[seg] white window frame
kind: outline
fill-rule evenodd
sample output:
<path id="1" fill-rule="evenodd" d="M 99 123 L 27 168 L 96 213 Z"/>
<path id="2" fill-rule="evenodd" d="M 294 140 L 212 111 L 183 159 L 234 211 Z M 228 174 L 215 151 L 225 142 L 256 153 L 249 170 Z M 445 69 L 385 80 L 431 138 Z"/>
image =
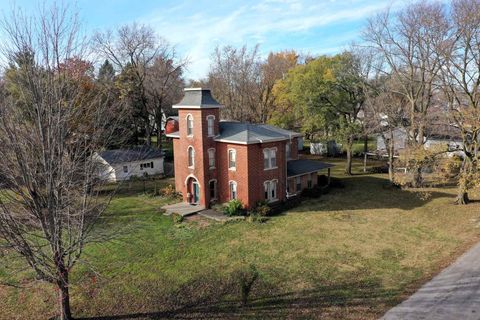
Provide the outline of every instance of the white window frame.
<path id="1" fill-rule="evenodd" d="M 265 192 L 267 193 L 267 197 L 265 200 L 268 202 L 273 202 L 278 200 L 278 194 L 277 190 L 278 184 L 278 180 L 276 179 L 272 180 L 266 181 L 264 183 L 264 194 Z M 273 194 L 272 196 L 272 192 L 273 190 Z"/>
<path id="2" fill-rule="evenodd" d="M 216 165 L 216 149 L 214 148 L 209 148 L 208 151 L 208 157 L 209 169 L 215 169 Z"/>
<path id="3" fill-rule="evenodd" d="M 230 148 L 227 150 L 228 166 L 228 170 L 236 171 L 236 166 L 237 160 L 236 153 L 236 149 Z M 231 163 L 232 162 L 230 157 L 231 153 L 231 151 L 234 159 L 234 165 L 232 168 Z"/>
<path id="4" fill-rule="evenodd" d="M 195 151 L 193 147 L 193 146 L 189 145 L 187 149 L 187 156 L 188 168 L 194 168 L 195 164 Z M 192 156 L 190 156 L 190 148 L 192 151 Z M 192 163 L 190 165 L 190 159 Z"/>
<path id="5" fill-rule="evenodd" d="M 291 149 L 292 144 L 291 142 L 287 142 L 286 145 L 285 150 L 286 148 L 286 154 L 287 160 L 288 160 L 292 159 L 291 155 L 292 147 Z"/>
<path id="6" fill-rule="evenodd" d="M 229 194 L 230 200 L 238 199 L 238 185 L 236 181 L 230 180 L 229 183 Z M 232 188 L 233 186 L 234 188 L 235 197 L 233 197 L 233 193 Z"/>
<path id="7" fill-rule="evenodd" d="M 186 126 L 187 130 L 186 130 L 188 138 L 189 137 L 193 137 L 193 131 L 194 125 L 193 121 L 194 119 L 192 115 L 191 114 L 187 114 L 186 118 Z M 191 122 L 191 127 L 189 127 L 189 123 Z M 191 132 L 189 132 L 190 130 L 191 128 Z"/>
<path id="8" fill-rule="evenodd" d="M 277 148 L 275 147 L 271 148 L 264 148 L 263 150 L 263 154 L 264 170 L 270 170 L 278 168 L 277 163 Z M 273 154 L 275 154 L 275 165 L 272 164 Z M 267 160 L 267 163 L 265 163 L 265 160 Z M 264 165 L 267 164 L 267 166 Z"/>
<path id="9" fill-rule="evenodd" d="M 209 195 L 210 197 L 210 191 L 211 191 L 210 187 L 210 183 L 213 182 L 214 182 L 214 197 L 209 199 L 212 200 L 217 200 L 218 198 L 218 187 L 217 180 L 215 179 L 211 179 L 208 184 L 208 189 Z"/>
<path id="10" fill-rule="evenodd" d="M 208 137 L 214 137 L 215 135 L 215 116 L 213 115 L 209 115 L 206 117 L 207 123 L 207 131 Z M 211 120 L 211 124 L 210 122 Z"/>

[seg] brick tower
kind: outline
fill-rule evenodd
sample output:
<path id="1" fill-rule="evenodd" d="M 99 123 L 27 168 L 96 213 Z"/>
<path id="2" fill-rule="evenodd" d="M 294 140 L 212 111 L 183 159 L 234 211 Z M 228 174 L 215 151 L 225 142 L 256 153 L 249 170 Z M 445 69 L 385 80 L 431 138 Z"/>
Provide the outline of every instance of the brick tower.
<path id="1" fill-rule="evenodd" d="M 186 95 L 178 104 L 173 106 L 174 109 L 178 109 L 178 118 L 179 124 L 178 139 L 173 139 L 174 145 L 176 186 L 176 190 L 182 193 L 184 201 L 189 203 L 208 207 L 212 201 L 217 198 L 217 190 L 216 145 L 215 138 L 219 133 L 219 108 L 222 106 L 213 98 L 209 89 L 199 88 L 189 88 L 184 90 Z"/>

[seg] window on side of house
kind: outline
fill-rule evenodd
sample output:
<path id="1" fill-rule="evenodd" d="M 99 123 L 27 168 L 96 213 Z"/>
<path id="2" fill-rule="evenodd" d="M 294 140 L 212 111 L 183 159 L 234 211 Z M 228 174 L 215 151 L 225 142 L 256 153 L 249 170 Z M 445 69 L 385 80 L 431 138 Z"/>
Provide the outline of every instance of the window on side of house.
<path id="1" fill-rule="evenodd" d="M 276 168 L 277 164 L 276 159 L 276 148 L 266 148 L 263 150 L 264 160 L 264 169 L 269 169 Z"/>
<path id="2" fill-rule="evenodd" d="M 229 183 L 230 195 L 230 199 L 232 200 L 237 199 L 237 183 L 234 181 L 230 181 Z"/>
<path id="3" fill-rule="evenodd" d="M 207 115 L 207 120 L 208 136 L 211 137 L 215 135 L 214 125 L 215 123 L 215 116 L 211 115 L 209 115 L 208 117 Z"/>
<path id="4" fill-rule="evenodd" d="M 153 160 L 150 164 L 150 167 L 153 168 L 154 168 L 154 165 Z"/>
<path id="5" fill-rule="evenodd" d="M 211 149 L 208 149 L 209 164 L 209 168 L 212 169 L 216 168 L 215 167 L 215 150 L 214 148 L 210 148 Z"/>
<path id="6" fill-rule="evenodd" d="M 186 119 L 187 125 L 187 136 L 192 136 L 193 134 L 193 116 L 189 114 Z"/>
<path id="7" fill-rule="evenodd" d="M 286 156 L 287 160 L 290 159 L 291 159 L 291 142 L 287 142 L 286 145 Z"/>
<path id="8" fill-rule="evenodd" d="M 312 188 L 312 178 L 313 174 L 309 174 L 308 177 L 307 182 L 307 186 L 309 189 Z"/>
<path id="9" fill-rule="evenodd" d="M 297 192 L 301 191 L 302 188 L 301 177 L 299 176 L 295 178 L 296 180 L 296 190 Z"/>
<path id="10" fill-rule="evenodd" d="M 193 166 L 194 168 L 194 148 L 191 146 L 189 146 L 188 149 L 188 167 L 192 168 Z"/>
<path id="11" fill-rule="evenodd" d="M 128 166 L 123 166 L 123 171 L 124 173 L 128 173 Z"/>
<path id="12" fill-rule="evenodd" d="M 236 168 L 236 150 L 232 149 L 229 149 L 228 152 L 228 166 L 229 170 L 235 170 Z"/>
<path id="13" fill-rule="evenodd" d="M 209 182 L 210 200 L 215 200 L 217 197 L 217 182 L 216 180 L 212 180 Z"/>
<path id="14" fill-rule="evenodd" d="M 274 180 L 270 181 L 265 181 L 264 184 L 264 192 L 265 200 L 272 201 L 277 200 L 277 180 Z"/>

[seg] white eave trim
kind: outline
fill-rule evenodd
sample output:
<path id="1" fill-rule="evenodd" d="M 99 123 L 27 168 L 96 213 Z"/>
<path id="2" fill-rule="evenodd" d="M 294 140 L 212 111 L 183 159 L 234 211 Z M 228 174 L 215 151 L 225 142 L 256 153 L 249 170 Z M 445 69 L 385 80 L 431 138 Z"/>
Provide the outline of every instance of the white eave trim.
<path id="1" fill-rule="evenodd" d="M 174 138 L 180 138 L 179 134 L 173 133 L 169 134 L 164 135 L 167 137 Z"/>
<path id="2" fill-rule="evenodd" d="M 222 105 L 210 105 L 204 104 L 202 105 L 173 105 L 172 108 L 175 109 L 208 109 L 221 108 L 224 106 Z"/>
<path id="3" fill-rule="evenodd" d="M 236 144 L 246 145 L 253 144 L 257 144 L 274 142 L 285 141 L 290 139 L 288 138 L 284 137 L 286 138 L 271 139 L 265 140 L 260 140 L 247 142 L 243 142 L 225 139 L 216 139 L 213 141 L 220 142 Z"/>

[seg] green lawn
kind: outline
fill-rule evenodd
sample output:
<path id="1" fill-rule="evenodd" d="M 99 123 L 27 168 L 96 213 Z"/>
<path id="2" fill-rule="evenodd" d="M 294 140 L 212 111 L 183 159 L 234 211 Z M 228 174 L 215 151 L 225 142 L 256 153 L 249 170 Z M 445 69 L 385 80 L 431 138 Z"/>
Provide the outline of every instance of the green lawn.
<path id="1" fill-rule="evenodd" d="M 346 187 L 335 189 L 320 198 L 306 201 L 299 206 L 262 224 L 243 222 L 219 224 L 193 218 L 178 227 L 159 212 L 159 207 L 170 200 L 144 195 L 137 189 L 118 193 L 98 230 L 112 231 L 115 237 L 105 242 L 87 246 L 84 258 L 92 269 L 80 264 L 73 272 L 72 301 L 74 314 L 78 317 L 125 315 L 114 319 L 197 318 L 299 318 L 374 319 L 402 299 L 465 250 L 478 239 L 480 223 L 480 203 L 459 207 L 452 205 L 455 189 L 429 189 L 419 194 L 387 187 L 385 175 L 357 175 L 344 178 L 342 160 L 326 159 L 337 164 L 333 175 L 340 178 Z M 45 319 L 53 315 L 52 306 L 55 301 L 55 290 L 48 285 L 36 285 L 26 290 L 0 287 L 0 319 Z M 260 275 L 252 290 L 249 305 L 241 307 L 238 281 L 240 273 L 248 270 L 254 264 Z M 355 163 L 354 171 L 361 173 L 361 161 Z"/>

